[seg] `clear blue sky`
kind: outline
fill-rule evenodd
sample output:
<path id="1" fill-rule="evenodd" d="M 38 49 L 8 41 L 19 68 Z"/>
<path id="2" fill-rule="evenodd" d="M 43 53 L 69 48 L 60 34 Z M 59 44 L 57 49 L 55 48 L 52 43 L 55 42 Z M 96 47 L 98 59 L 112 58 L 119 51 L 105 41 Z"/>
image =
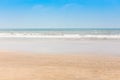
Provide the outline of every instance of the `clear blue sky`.
<path id="1" fill-rule="evenodd" d="M 97 28 L 120 28 L 120 0 L 0 0 L 0 28 L 46 28 L 51 27 L 53 28 L 57 27 L 70 28 L 76 27 L 81 28 L 92 28 L 90 27 Z"/>

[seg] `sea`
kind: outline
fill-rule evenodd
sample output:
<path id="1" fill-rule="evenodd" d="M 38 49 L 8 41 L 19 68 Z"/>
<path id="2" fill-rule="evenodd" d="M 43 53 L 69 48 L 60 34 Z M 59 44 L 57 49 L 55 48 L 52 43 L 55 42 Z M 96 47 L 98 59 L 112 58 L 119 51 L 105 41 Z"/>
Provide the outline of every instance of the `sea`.
<path id="1" fill-rule="evenodd" d="M 95 55 L 93 54 L 106 55 L 115 55 L 120 56 L 120 29 L 118 28 L 91 28 L 87 29 L 75 28 L 47 28 L 43 29 L 44 28 L 40 29 L 0 29 L 0 51 L 7 51 L 25 53 L 34 53 L 55 54 L 88 54 Z"/>
<path id="2" fill-rule="evenodd" d="M 103 29 L 96 29 L 92 28 L 88 29 L 72 28 L 50 28 L 46 29 L 1 29 L 0 32 L 0 38 L 42 38 L 40 39 L 44 38 L 48 39 L 47 38 L 51 39 L 49 38 L 60 39 L 104 39 L 102 40 L 107 39 L 112 39 L 119 40 L 120 38 L 120 29 L 113 28 L 111 29 L 112 28 L 108 29 L 109 28 L 105 29 L 107 28 Z"/>

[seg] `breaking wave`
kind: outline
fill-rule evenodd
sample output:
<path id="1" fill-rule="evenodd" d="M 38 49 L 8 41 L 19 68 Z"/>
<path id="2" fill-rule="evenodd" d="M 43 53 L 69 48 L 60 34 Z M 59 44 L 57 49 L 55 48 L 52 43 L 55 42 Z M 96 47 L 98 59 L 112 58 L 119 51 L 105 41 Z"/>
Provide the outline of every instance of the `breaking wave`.
<path id="1" fill-rule="evenodd" d="M 28 32 L 24 33 L 18 33 L 16 32 L 12 33 L 14 32 L 10 33 L 6 32 L 7 33 L 0 33 L 0 38 L 39 38 L 43 39 L 41 38 L 48 39 L 46 38 L 60 39 L 120 39 L 120 34 L 47 34 L 33 33 L 26 33 Z"/>

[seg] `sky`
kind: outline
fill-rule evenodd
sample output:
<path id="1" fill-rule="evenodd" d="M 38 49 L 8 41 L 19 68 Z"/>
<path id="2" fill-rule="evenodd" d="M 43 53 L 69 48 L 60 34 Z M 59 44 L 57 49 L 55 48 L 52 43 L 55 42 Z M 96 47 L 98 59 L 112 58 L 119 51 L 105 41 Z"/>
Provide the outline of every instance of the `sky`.
<path id="1" fill-rule="evenodd" d="M 120 0 L 0 0 L 0 28 L 120 28 Z"/>

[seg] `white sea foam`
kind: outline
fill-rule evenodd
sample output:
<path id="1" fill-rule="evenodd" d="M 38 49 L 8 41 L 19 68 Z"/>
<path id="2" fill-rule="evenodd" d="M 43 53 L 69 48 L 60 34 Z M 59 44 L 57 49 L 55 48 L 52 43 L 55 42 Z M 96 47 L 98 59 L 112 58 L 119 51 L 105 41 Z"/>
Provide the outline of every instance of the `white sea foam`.
<path id="1" fill-rule="evenodd" d="M 0 33 L 0 38 L 43 38 L 48 39 L 46 38 L 60 39 L 120 39 L 120 34 L 110 34 L 112 35 L 108 34 L 48 34 L 34 33 L 30 33 L 28 32 L 24 33 L 20 32 L 22 33 L 14 32 L 8 32 L 4 33 Z"/>

